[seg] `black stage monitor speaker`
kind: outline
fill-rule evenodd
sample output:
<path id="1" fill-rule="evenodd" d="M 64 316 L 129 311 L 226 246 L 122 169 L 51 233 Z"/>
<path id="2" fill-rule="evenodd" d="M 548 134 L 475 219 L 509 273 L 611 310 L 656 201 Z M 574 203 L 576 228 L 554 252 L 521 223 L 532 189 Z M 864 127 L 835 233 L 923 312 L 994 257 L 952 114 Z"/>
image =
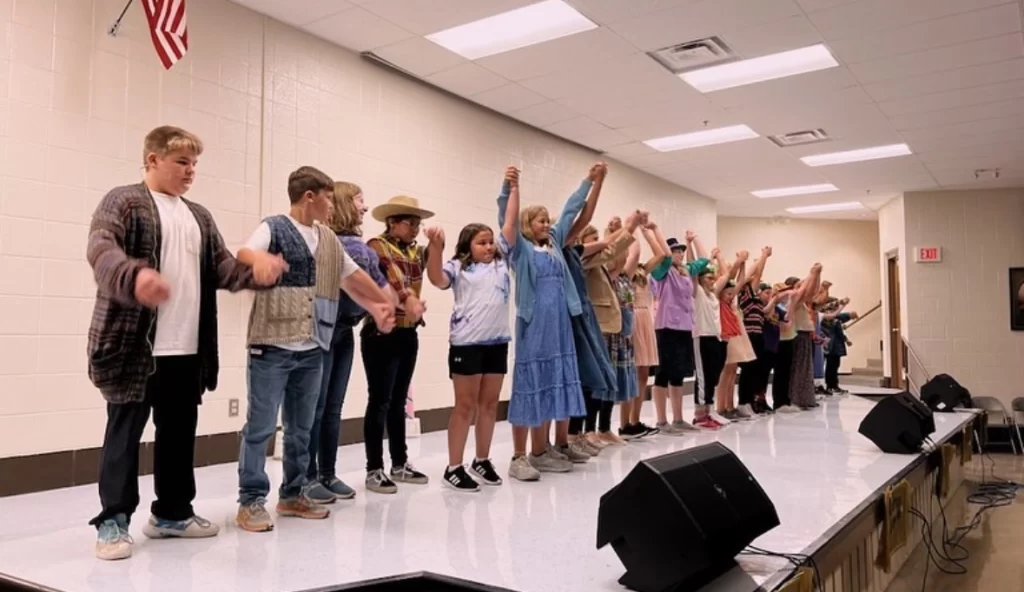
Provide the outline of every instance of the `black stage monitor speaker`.
<path id="1" fill-rule="evenodd" d="M 611 544 L 627 571 L 618 583 L 638 592 L 664 592 L 696 590 L 732 568 L 738 554 L 758 537 L 780 524 L 774 505 L 743 463 L 726 447 L 717 442 L 641 461 L 618 485 L 602 495 L 599 508 L 597 542 L 598 548 Z"/>
<path id="2" fill-rule="evenodd" d="M 905 390 L 897 395 L 886 397 L 879 401 L 859 425 L 859 432 L 870 440 L 885 453 L 912 454 L 920 452 L 924 439 L 935 431 L 935 424 L 931 409 L 921 401 Z"/>
<path id="3" fill-rule="evenodd" d="M 948 374 L 939 374 L 927 382 L 921 389 L 921 399 L 932 411 L 945 412 L 953 412 L 956 407 L 972 408 L 971 396 L 969 391 Z"/>
<path id="4" fill-rule="evenodd" d="M 513 592 L 513 591 L 426 572 L 385 577 L 378 579 L 309 590 L 304 592 Z"/>

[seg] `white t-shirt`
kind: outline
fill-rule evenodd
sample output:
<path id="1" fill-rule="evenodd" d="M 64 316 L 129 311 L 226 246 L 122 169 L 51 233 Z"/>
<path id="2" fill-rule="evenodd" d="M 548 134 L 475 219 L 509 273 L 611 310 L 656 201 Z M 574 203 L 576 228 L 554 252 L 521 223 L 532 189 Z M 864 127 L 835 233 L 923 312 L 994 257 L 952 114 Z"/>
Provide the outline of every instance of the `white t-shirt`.
<path id="1" fill-rule="evenodd" d="M 457 346 L 466 345 L 489 345 L 507 343 L 511 340 L 509 314 L 510 279 L 508 261 L 508 246 L 503 236 L 498 239 L 497 248 L 502 257 L 488 264 L 473 263 L 464 269 L 459 260 L 449 260 L 442 267 L 450 282 L 450 287 L 454 294 L 454 306 L 450 321 L 450 343 Z"/>
<path id="2" fill-rule="evenodd" d="M 695 337 L 720 337 L 721 333 L 721 319 L 720 302 L 717 296 L 713 294 L 709 295 L 702 286 L 698 286 L 695 291 L 694 304 L 695 304 L 694 323 Z"/>
<path id="3" fill-rule="evenodd" d="M 178 197 L 151 191 L 159 213 L 161 230 L 160 274 L 169 286 L 170 294 L 168 300 L 157 308 L 157 328 L 153 348 L 153 356 L 195 355 L 198 351 L 200 312 L 200 263 L 202 240 L 200 226 L 186 203 Z"/>
<path id="4" fill-rule="evenodd" d="M 269 224 L 264 221 L 257 228 L 250 237 L 245 246 L 253 251 L 265 251 L 269 249 L 271 241 L 271 230 Z M 312 226 L 303 225 L 290 216 L 286 216 L 305 241 L 311 255 L 315 255 L 319 240 L 319 232 Z M 356 272 L 359 268 L 342 246 L 341 279 L 345 278 Z M 305 341 L 288 344 L 280 344 L 276 347 L 293 351 L 304 351 L 319 347 L 316 342 L 311 339 Z"/>

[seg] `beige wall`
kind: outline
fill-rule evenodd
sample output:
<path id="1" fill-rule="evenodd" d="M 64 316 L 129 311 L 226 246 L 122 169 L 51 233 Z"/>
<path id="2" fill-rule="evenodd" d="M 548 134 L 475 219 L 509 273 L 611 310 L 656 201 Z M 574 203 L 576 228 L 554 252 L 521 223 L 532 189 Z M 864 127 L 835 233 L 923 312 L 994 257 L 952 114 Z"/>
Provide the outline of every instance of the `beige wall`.
<path id="1" fill-rule="evenodd" d="M 881 319 L 883 342 L 883 360 L 884 376 L 893 377 L 889 338 L 892 326 L 888 296 L 889 290 L 887 261 L 891 253 L 895 253 L 898 259 L 900 294 L 900 318 L 904 319 L 902 323 L 902 337 L 909 338 L 909 328 L 906 321 L 907 315 L 907 288 L 906 271 L 910 254 L 907 249 L 904 204 L 904 198 L 901 196 L 889 202 L 879 210 L 878 216 L 881 288 L 880 296 L 883 305 Z"/>
<path id="2" fill-rule="evenodd" d="M 141 139 L 154 125 L 177 124 L 199 133 L 208 144 L 191 197 L 210 207 L 228 244 L 235 249 L 263 216 L 286 210 L 286 175 L 299 164 L 313 164 L 339 178 L 361 183 L 371 206 L 398 192 L 414 194 L 439 213 L 436 220 L 452 235 L 469 221 L 495 222 L 494 200 L 504 166 L 511 161 L 524 169 L 524 200 L 559 208 L 596 155 L 373 66 L 350 53 L 222 0 L 189 3 L 190 54 L 167 74 L 157 62 L 138 2 L 132 6 L 117 39 L 105 32 L 124 4 L 122 0 L 44 0 L 0 4 L 0 19 L 10 51 L 0 65 L 0 142 L 3 172 L 0 220 L 0 457 L 99 446 L 104 424 L 104 403 L 85 375 L 85 337 L 95 289 L 84 254 L 88 222 L 96 203 L 110 187 L 140 180 Z M 713 201 L 613 162 L 598 220 L 644 204 L 668 229 L 692 227 L 711 239 L 716 231 Z M 244 337 L 249 297 L 224 295 L 220 299 L 221 388 L 207 395 L 200 416 L 200 434 L 238 431 L 245 415 Z M 414 387 L 418 408 L 448 407 L 453 400 L 446 370 L 446 345 L 450 295 L 428 289 L 429 310 Z M 343 415 L 361 416 L 365 407 L 365 381 L 358 361 Z M 242 400 L 241 416 L 228 418 L 228 399 Z"/>
<path id="3" fill-rule="evenodd" d="M 1011 332 L 1008 268 L 1024 266 L 1024 189 L 1008 190 L 924 192 L 907 193 L 904 197 L 906 245 L 909 252 L 920 246 L 942 246 L 943 262 L 931 264 L 906 262 L 907 322 L 910 342 L 929 374 L 948 373 L 967 387 L 974 396 L 996 396 L 1008 406 L 1013 398 L 1024 395 L 1024 363 L 1024 332 Z M 912 366 L 912 376 L 919 376 Z"/>
<path id="4" fill-rule="evenodd" d="M 772 246 L 773 254 L 766 267 L 765 280 L 771 282 L 783 281 L 787 276 L 804 277 L 815 262 L 821 262 L 823 266 L 823 278 L 833 282 L 832 295 L 852 299 L 848 310 L 866 312 L 878 303 L 880 290 L 878 225 L 873 222 L 849 221 L 719 217 L 718 222 L 718 243 L 724 252 L 731 255 L 742 249 L 750 250 L 752 259 L 757 257 L 764 246 Z M 880 310 L 851 328 L 848 336 L 854 344 L 843 363 L 842 371 L 865 366 L 868 358 L 880 358 L 879 343 L 881 332 Z"/>

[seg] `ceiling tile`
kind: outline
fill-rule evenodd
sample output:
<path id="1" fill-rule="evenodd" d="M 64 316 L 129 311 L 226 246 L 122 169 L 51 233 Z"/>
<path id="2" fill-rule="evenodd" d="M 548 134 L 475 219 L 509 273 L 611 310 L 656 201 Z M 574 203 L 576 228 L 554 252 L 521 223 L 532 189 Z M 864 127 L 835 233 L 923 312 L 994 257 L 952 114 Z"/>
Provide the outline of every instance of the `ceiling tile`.
<path id="1" fill-rule="evenodd" d="M 577 113 L 564 106 L 552 101 L 551 101 L 507 113 L 512 117 L 520 120 L 528 124 L 538 127 L 544 127 L 562 121 L 570 119 L 577 116 Z"/>
<path id="2" fill-rule="evenodd" d="M 557 99 L 585 94 L 589 95 L 616 96 L 615 102 L 622 100 L 634 100 L 646 95 L 678 92 L 681 96 L 688 89 L 694 94 L 700 94 L 664 69 L 646 54 L 635 53 L 628 56 L 545 75 L 526 79 L 521 81 L 524 86 L 551 99 Z"/>
<path id="3" fill-rule="evenodd" d="M 507 84 L 505 79 L 471 62 L 466 63 L 426 77 L 427 81 L 451 92 L 465 97 L 491 90 Z"/>
<path id="4" fill-rule="evenodd" d="M 308 24 L 302 27 L 307 31 L 326 40 L 359 52 L 393 44 L 412 37 L 411 33 L 357 6 L 355 6 L 331 16 Z"/>
<path id="5" fill-rule="evenodd" d="M 477 0 L 437 0 L 421 1 L 399 0 L 367 0 L 360 3 L 365 9 L 403 28 L 419 35 L 429 34 L 536 3 L 539 0 L 488 0 L 484 2 Z"/>
<path id="6" fill-rule="evenodd" d="M 871 100 L 858 85 L 852 74 L 844 66 L 825 70 L 714 92 L 706 95 L 715 104 L 724 108 L 732 108 L 770 103 L 779 105 L 789 109 L 796 109 L 804 105 L 818 103 L 829 100 L 833 96 L 847 94 L 846 101 L 855 99 L 868 104 Z"/>
<path id="7" fill-rule="evenodd" d="M 376 55 L 409 72 L 418 76 L 427 76 L 467 62 L 464 58 L 421 37 L 413 37 L 403 41 L 380 48 L 374 51 Z"/>
<path id="8" fill-rule="evenodd" d="M 481 104 L 502 113 L 507 113 L 542 103 L 547 99 L 515 83 L 511 83 L 468 97 L 473 101 Z"/>
<path id="9" fill-rule="evenodd" d="M 796 49 L 822 43 L 823 39 L 807 18 L 801 14 L 737 30 L 724 31 L 718 34 L 729 47 L 740 57 L 749 58 Z"/>
<path id="10" fill-rule="evenodd" d="M 693 4 L 695 0 L 572 0 L 572 6 L 592 20 L 605 25 L 635 18 L 675 7 Z"/>
<path id="11" fill-rule="evenodd" d="M 1013 116 L 1024 117 L 1024 101 L 1018 100 L 1001 101 L 935 111 L 919 112 L 913 112 L 891 118 L 892 123 L 898 130 L 912 130 L 944 125 L 957 124 L 995 118 Z"/>
<path id="12" fill-rule="evenodd" d="M 898 79 L 930 73 L 1024 57 L 1024 40 L 1019 33 L 992 38 L 875 60 L 849 65 L 850 69 L 861 82 L 868 84 L 885 80 Z"/>
<path id="13" fill-rule="evenodd" d="M 925 112 L 1013 99 L 1024 97 L 1024 79 L 1004 83 L 954 90 L 892 101 L 878 103 L 881 110 L 888 115 L 893 116 Z"/>
<path id="14" fill-rule="evenodd" d="M 1024 128 L 1024 118 L 1017 116 L 996 118 L 937 126 L 908 131 L 904 131 L 903 135 L 912 147 L 918 142 L 924 143 L 951 137 L 957 137 L 969 134 L 976 134 L 989 133 Z"/>
<path id="15" fill-rule="evenodd" d="M 845 63 L 850 64 L 884 58 L 981 39 L 989 38 L 1020 31 L 1021 26 L 1019 6 L 1015 2 L 972 12 L 964 13 L 918 23 L 899 29 L 889 29 L 862 36 L 833 41 L 830 45 L 833 53 Z"/>
<path id="16" fill-rule="evenodd" d="M 612 24 L 610 28 L 637 47 L 646 50 L 652 50 L 714 35 L 727 31 L 749 28 L 794 16 L 799 16 L 802 12 L 793 0 L 695 0 L 684 5 Z"/>
<path id="17" fill-rule="evenodd" d="M 306 24 L 318 21 L 352 7 L 352 3 L 346 0 L 292 0 L 286 3 L 279 0 L 233 0 L 234 2 L 285 23 L 301 27 Z"/>
<path id="18" fill-rule="evenodd" d="M 954 70 L 950 70 L 873 84 L 865 85 L 866 92 L 877 101 L 890 101 L 963 88 L 982 86 L 1013 80 L 1024 79 L 1024 58 L 979 65 Z"/>
<path id="19" fill-rule="evenodd" d="M 929 153 L 945 153 L 954 152 L 961 149 L 968 149 L 995 144 L 1011 144 L 1021 142 L 1022 133 L 1018 130 L 1003 130 L 991 133 L 972 133 L 954 137 L 948 137 L 932 140 L 918 141 L 912 148 L 915 153 L 927 155 Z"/>
<path id="20" fill-rule="evenodd" d="M 1005 3 L 1006 0 L 925 0 L 863 0 L 855 2 L 850 2 L 810 13 L 809 17 L 824 37 L 831 41 L 851 37 L 857 37 L 876 31 L 900 28 L 915 23 Z"/>
<path id="21" fill-rule="evenodd" d="M 859 1 L 860 0 L 796 0 L 797 2 L 804 11 L 809 13 L 847 4 Z"/>
<path id="22" fill-rule="evenodd" d="M 605 62 L 637 53 L 636 49 L 608 29 L 599 28 L 492 56 L 482 58 L 477 61 L 480 65 L 511 80 L 517 81 L 572 69 L 597 66 Z"/>

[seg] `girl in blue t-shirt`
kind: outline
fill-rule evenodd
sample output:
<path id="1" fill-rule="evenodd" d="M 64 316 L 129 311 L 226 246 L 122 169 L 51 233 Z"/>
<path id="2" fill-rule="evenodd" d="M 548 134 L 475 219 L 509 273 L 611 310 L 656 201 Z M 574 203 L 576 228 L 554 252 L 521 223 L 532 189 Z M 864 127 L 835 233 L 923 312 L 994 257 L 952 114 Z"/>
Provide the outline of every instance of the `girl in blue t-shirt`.
<path id="1" fill-rule="evenodd" d="M 504 377 L 508 369 L 508 347 L 511 337 L 509 320 L 510 298 L 509 245 L 503 235 L 496 237 L 491 228 L 483 224 L 474 223 L 463 228 L 459 235 L 453 258 L 441 264 L 445 238 L 442 228 L 436 227 L 425 230 L 428 238 L 427 277 L 434 286 L 443 290 L 451 289 L 454 294 L 454 306 L 450 321 L 449 373 L 455 390 L 455 406 L 448 425 L 449 464 L 444 473 L 443 482 L 454 490 L 474 492 L 479 490 L 476 478 L 488 485 L 500 485 L 502 481 L 489 458 L 496 418 L 496 411 Z M 475 416 L 476 455 L 470 467 L 475 479 L 466 471 L 463 462 L 464 451 Z M 515 216 L 518 208 L 517 200 L 510 199 L 508 215 Z"/>

